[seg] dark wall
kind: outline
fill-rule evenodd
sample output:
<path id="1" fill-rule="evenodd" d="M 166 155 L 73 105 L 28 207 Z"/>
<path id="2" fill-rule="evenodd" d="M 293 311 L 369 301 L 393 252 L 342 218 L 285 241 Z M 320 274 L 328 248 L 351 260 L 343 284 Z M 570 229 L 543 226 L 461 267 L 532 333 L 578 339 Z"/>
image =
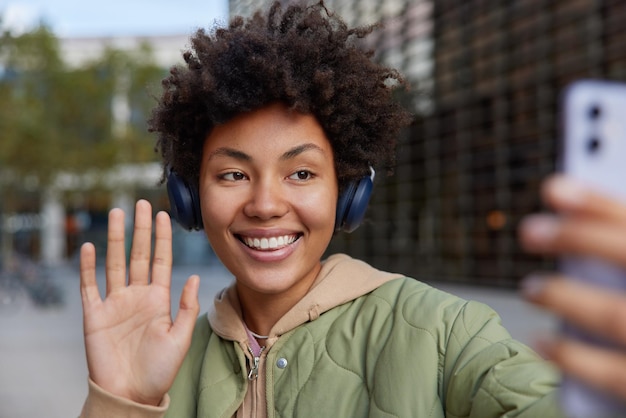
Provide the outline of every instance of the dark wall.
<path id="1" fill-rule="evenodd" d="M 416 117 L 416 121 L 400 138 L 397 170 L 392 178 L 378 176 L 373 199 L 365 224 L 352 235 L 337 235 L 329 251 L 342 251 L 364 259 L 383 269 L 402 272 L 423 280 L 444 280 L 512 288 L 528 272 L 552 267 L 553 261 L 523 254 L 517 243 L 516 232 L 519 221 L 524 215 L 543 209 L 538 193 L 541 180 L 554 171 L 559 137 L 559 95 L 565 85 L 578 78 L 626 79 L 626 2 L 581 0 L 561 1 L 475 1 L 437 0 L 431 17 L 434 30 L 434 85 L 431 110 Z"/>

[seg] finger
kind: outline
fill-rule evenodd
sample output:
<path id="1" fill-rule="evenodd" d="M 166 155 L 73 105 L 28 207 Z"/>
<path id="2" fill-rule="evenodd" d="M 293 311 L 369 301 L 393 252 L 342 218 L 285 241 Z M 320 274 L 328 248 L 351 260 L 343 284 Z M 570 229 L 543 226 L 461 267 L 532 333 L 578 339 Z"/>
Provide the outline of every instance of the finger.
<path id="1" fill-rule="evenodd" d="M 170 287 L 172 270 L 172 231 L 170 218 L 166 212 L 159 212 L 156 217 L 155 250 L 154 255 L 152 275 L 152 280 L 153 284 Z"/>
<path id="2" fill-rule="evenodd" d="M 546 358 L 554 362 L 565 372 L 603 391 L 615 394 L 621 397 L 626 397 L 626 359 L 626 355 L 622 352 L 614 351 L 609 349 L 592 346 L 569 340 L 559 339 L 539 341 L 538 349 Z"/>
<path id="3" fill-rule="evenodd" d="M 599 221 L 590 218 L 558 217 L 551 215 L 532 215 L 525 218 L 520 224 L 520 241 L 525 250 L 533 253 L 554 254 L 574 254 L 598 257 L 610 261 L 626 266 L 626 254 L 623 250 L 626 246 L 626 224 L 623 228 L 613 222 Z"/>
<path id="4" fill-rule="evenodd" d="M 86 243 L 81 246 L 80 253 L 80 282 L 81 298 L 84 312 L 94 303 L 101 302 L 101 298 L 97 284 L 96 271 L 96 259 L 95 248 L 92 243 Z"/>
<path id="5" fill-rule="evenodd" d="M 562 175 L 556 175 L 549 178 L 544 182 L 541 190 L 544 201 L 556 210 L 579 216 L 596 218 L 611 222 L 615 222 L 622 225 L 626 225 L 626 201 L 621 201 L 609 196 L 605 193 L 596 190 L 597 189 L 582 182 Z"/>
<path id="6" fill-rule="evenodd" d="M 522 281 L 522 291 L 525 297 L 533 303 L 553 312 L 564 319 L 595 335 L 626 345 L 626 296 L 583 284 L 578 281 L 557 276 L 549 278 L 543 278 L 539 276 L 532 276 Z"/>
<path id="7" fill-rule="evenodd" d="M 110 211 L 109 215 L 108 224 L 107 252 L 106 259 L 106 295 L 110 294 L 114 289 L 125 286 L 126 280 L 126 261 L 125 238 L 125 233 L 124 212 L 117 208 Z"/>
<path id="8" fill-rule="evenodd" d="M 152 209 L 150 203 L 145 200 L 140 200 L 136 203 L 135 210 L 135 217 L 133 238 L 130 256 L 129 275 L 129 284 L 134 285 L 147 285 L 149 281 L 152 233 Z"/>
<path id="9" fill-rule="evenodd" d="M 199 276 L 193 274 L 187 281 L 182 292 L 179 305 L 179 310 L 176 317 L 171 331 L 180 342 L 184 342 L 183 347 L 187 350 L 190 343 L 192 334 L 199 311 L 198 293 L 199 285 Z"/>

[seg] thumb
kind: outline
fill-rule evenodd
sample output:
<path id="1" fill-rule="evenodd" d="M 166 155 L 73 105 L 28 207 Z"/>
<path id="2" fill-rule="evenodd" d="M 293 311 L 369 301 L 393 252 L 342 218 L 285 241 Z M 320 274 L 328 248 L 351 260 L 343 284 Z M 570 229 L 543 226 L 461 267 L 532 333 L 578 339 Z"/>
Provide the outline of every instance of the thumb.
<path id="1" fill-rule="evenodd" d="M 179 310 L 177 314 L 171 331 L 179 341 L 186 341 L 187 345 L 190 343 L 194 327 L 200 308 L 198 300 L 199 280 L 199 276 L 193 274 L 187 281 L 182 292 L 179 305 Z"/>

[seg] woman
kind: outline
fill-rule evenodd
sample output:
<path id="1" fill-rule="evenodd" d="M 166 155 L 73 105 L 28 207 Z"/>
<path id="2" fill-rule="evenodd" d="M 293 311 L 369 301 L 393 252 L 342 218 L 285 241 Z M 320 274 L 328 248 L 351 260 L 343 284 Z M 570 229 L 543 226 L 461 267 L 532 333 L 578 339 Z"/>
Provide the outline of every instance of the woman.
<path id="1" fill-rule="evenodd" d="M 385 172 L 392 167 L 395 137 L 411 118 L 392 98 L 392 89 L 404 83 L 399 73 L 372 62 L 356 43 L 373 28 L 350 29 L 320 3 L 309 7 L 291 5 L 283 11 L 277 2 L 266 16 L 258 14 L 248 21 L 236 17 L 228 27 L 208 35 L 201 29 L 192 39 L 192 50 L 184 54 L 186 67 L 173 68 L 151 122 L 151 129 L 159 134 L 159 145 L 177 218 L 190 228 L 203 228 L 214 250 L 236 280 L 218 296 L 209 314 L 198 317 L 198 276 L 191 277 L 184 288 L 176 321 L 170 319 L 171 228 L 166 213 L 156 215 L 156 243 L 150 272 L 151 207 L 144 201 L 137 202 L 128 286 L 123 245 L 124 214 L 115 208 L 109 216 L 106 299 L 102 301 L 96 287 L 94 247 L 87 243 L 81 251 L 81 280 L 85 321 L 85 340 L 91 387 L 83 416 L 295 416 L 544 417 L 557 416 L 553 393 L 558 377 L 552 368 L 528 348 L 512 339 L 490 308 L 451 296 L 404 276 L 380 271 L 340 253 L 321 260 L 335 231 L 355 229 L 367 204 L 372 171 Z"/>

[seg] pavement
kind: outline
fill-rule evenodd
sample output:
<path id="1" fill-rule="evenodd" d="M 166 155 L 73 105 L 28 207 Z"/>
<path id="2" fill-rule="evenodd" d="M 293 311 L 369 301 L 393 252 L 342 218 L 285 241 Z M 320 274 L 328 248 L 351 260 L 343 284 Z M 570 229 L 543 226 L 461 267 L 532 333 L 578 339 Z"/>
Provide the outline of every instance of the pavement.
<path id="1" fill-rule="evenodd" d="M 55 269 L 50 281 L 62 291 L 64 303 L 57 306 L 42 307 L 35 304 L 26 294 L 8 306 L 0 306 L 0 418 L 57 418 L 78 417 L 87 392 L 87 373 L 82 332 L 82 309 L 80 300 L 77 269 L 70 265 Z M 441 289 L 464 298 L 480 301 L 489 305 L 497 311 L 514 338 L 531 345 L 535 336 L 554 330 L 555 320 L 546 313 L 538 310 L 524 302 L 515 291 L 454 285 L 446 283 L 430 283 Z M 174 270 L 172 285 L 173 295 L 179 295 L 186 278 L 193 273 L 199 273 L 201 278 L 200 299 L 202 311 L 206 311 L 215 294 L 232 280 L 229 273 L 219 265 L 200 268 L 178 267 Z M 177 296 L 173 296 L 173 305 L 177 303 Z"/>

